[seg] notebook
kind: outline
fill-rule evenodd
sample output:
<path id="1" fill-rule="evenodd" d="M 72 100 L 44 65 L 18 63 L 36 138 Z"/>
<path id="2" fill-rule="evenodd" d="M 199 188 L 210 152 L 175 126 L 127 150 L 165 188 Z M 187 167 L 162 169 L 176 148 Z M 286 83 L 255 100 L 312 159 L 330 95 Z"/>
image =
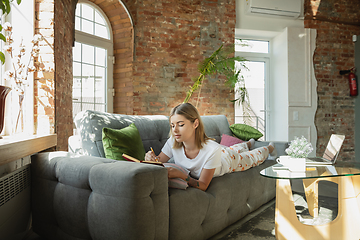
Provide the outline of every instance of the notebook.
<path id="1" fill-rule="evenodd" d="M 336 161 L 341 148 L 345 137 L 344 135 L 332 134 L 325 150 L 323 157 L 308 157 L 306 160 L 306 165 L 331 165 L 335 163 Z"/>

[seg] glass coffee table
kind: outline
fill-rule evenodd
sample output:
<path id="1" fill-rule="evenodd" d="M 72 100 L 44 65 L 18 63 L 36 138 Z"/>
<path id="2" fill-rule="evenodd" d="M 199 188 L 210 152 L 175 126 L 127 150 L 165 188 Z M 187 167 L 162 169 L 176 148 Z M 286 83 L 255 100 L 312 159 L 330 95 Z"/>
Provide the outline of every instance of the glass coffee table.
<path id="1" fill-rule="evenodd" d="M 300 172 L 292 172 L 283 168 L 279 163 L 264 169 L 260 173 L 262 176 L 276 179 L 276 198 L 275 221 L 275 229 L 276 239 L 292 239 L 290 240 L 301 239 L 307 240 L 316 239 L 332 239 L 336 240 L 343 239 L 349 240 L 353 239 L 360 240 L 360 163 L 338 163 L 334 165 L 326 166 L 307 166 L 306 171 Z M 338 215 L 333 221 L 323 225 L 306 225 L 301 223 L 297 217 L 290 182 L 291 179 L 302 179 L 309 211 L 310 215 L 314 217 L 318 217 L 318 182 L 324 180 L 334 182 L 338 184 Z"/>

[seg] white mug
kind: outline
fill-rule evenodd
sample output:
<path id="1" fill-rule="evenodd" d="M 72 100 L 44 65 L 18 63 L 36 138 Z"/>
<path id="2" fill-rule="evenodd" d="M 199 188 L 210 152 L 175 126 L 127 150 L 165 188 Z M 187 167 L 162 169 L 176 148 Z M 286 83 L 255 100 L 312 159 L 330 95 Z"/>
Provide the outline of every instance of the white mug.
<path id="1" fill-rule="evenodd" d="M 286 167 L 291 171 L 296 172 L 304 172 L 306 169 L 306 159 L 304 158 L 293 158 L 290 156 L 280 156 L 280 157 L 276 159 L 276 161 Z"/>

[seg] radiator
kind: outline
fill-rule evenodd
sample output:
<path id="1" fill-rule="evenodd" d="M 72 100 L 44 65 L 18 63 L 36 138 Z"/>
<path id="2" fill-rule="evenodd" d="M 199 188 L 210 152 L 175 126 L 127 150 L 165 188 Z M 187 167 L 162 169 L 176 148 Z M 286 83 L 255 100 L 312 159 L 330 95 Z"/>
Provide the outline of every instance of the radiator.
<path id="1" fill-rule="evenodd" d="M 31 204 L 30 169 L 30 165 L 26 165 L 0 178 L 0 239 L 13 240 L 21 239 L 25 236 L 27 232 L 30 227 L 31 221 L 31 209 L 30 202 Z"/>

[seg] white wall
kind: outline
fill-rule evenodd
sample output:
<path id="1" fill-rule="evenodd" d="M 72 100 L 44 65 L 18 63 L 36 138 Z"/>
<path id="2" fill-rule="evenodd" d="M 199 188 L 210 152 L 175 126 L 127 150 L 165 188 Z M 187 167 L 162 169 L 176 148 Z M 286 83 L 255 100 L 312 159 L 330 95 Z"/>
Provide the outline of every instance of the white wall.
<path id="1" fill-rule="evenodd" d="M 317 84 L 314 73 L 313 62 L 313 56 L 315 49 L 315 44 L 316 30 L 312 29 L 296 28 L 290 28 L 287 30 L 288 34 L 288 52 L 289 86 L 288 90 L 289 100 L 289 120 L 288 124 L 289 128 L 289 140 L 293 140 L 295 136 L 304 136 L 311 142 L 313 147 L 316 148 L 317 134 L 314 120 L 317 107 L 317 95 L 316 88 Z M 309 155 L 314 156 L 316 152 L 315 150 Z"/>
<path id="2" fill-rule="evenodd" d="M 287 58 L 288 54 L 287 31 L 285 30 L 272 39 L 271 46 L 271 51 L 270 82 L 269 91 L 270 99 L 269 97 L 270 105 L 270 120 L 268 128 L 269 128 L 269 140 L 276 141 L 288 141 L 288 128 L 284 127 L 288 125 L 288 63 Z"/>

